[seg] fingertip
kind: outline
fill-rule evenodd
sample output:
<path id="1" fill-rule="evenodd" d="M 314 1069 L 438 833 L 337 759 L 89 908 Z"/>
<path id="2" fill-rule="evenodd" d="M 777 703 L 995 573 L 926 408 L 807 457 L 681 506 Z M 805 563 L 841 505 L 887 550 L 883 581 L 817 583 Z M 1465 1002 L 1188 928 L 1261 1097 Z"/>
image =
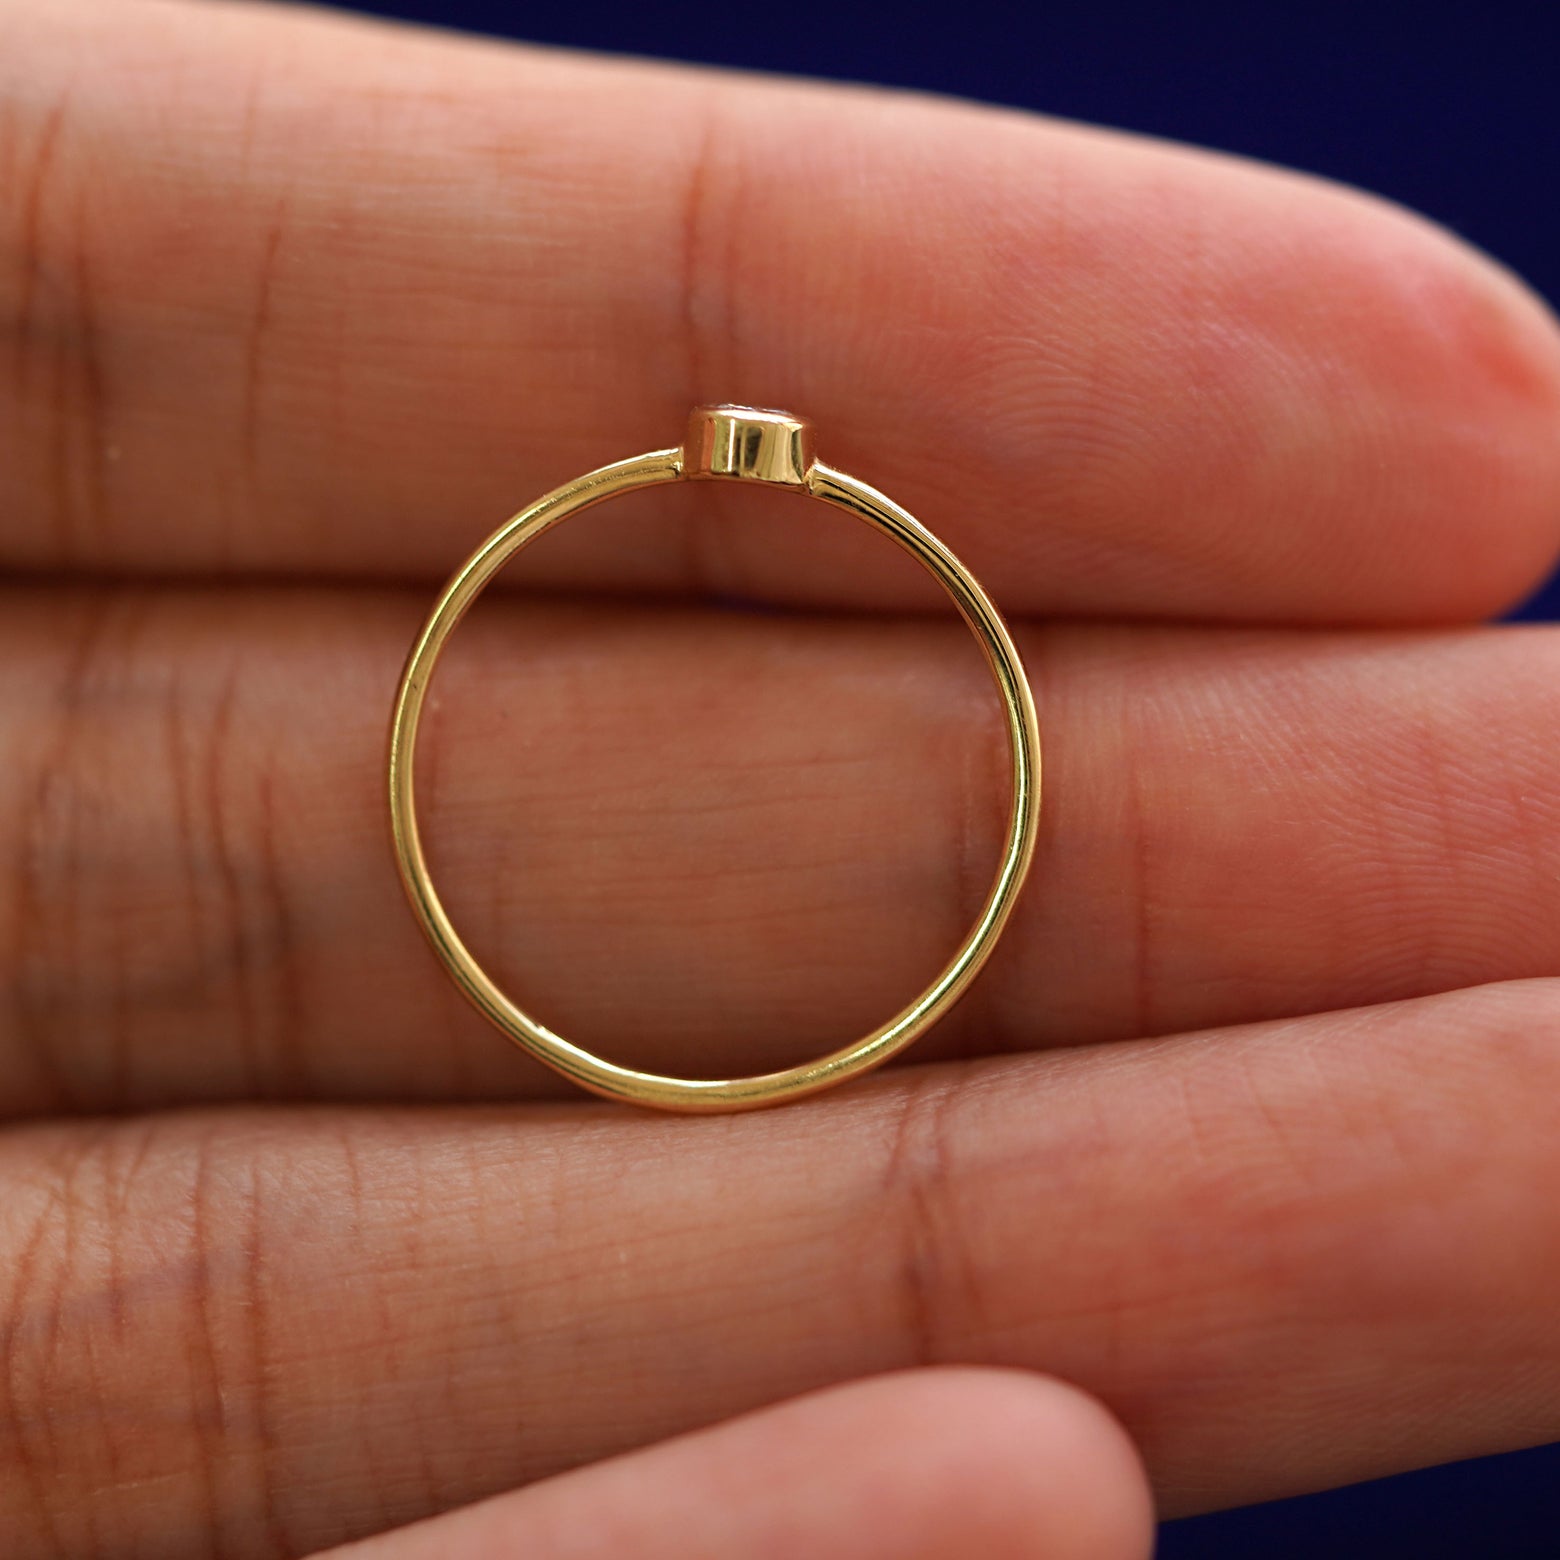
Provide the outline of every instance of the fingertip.
<path id="1" fill-rule="evenodd" d="M 892 1448 L 907 1480 L 931 1495 L 917 1519 L 926 1544 L 915 1552 L 928 1560 L 954 1553 L 977 1553 L 995 1560 L 1025 1560 L 1040 1553 L 1056 1560 L 1146 1560 L 1154 1545 L 1154 1506 L 1142 1460 L 1123 1427 L 1098 1400 L 1061 1380 L 1018 1370 L 945 1366 L 888 1377 L 854 1390 L 881 1392 L 899 1444 Z M 971 1540 L 971 1514 L 978 1514 L 979 1543 Z"/>
<path id="2" fill-rule="evenodd" d="M 1495 615 L 1526 595 L 1547 576 L 1560 550 L 1560 323 L 1544 301 L 1505 267 L 1431 220 L 1369 195 L 1341 195 L 1356 217 L 1332 244 L 1319 232 L 1311 249 L 1315 289 L 1329 296 L 1340 357 L 1352 358 L 1358 384 L 1372 390 L 1356 397 L 1357 431 L 1365 433 L 1361 455 L 1373 455 L 1380 477 L 1370 480 L 1368 459 L 1361 459 L 1362 533 L 1375 508 L 1390 516 L 1375 536 L 1385 570 L 1396 566 L 1407 585 L 1392 616 L 1407 621 L 1468 621 Z"/>
<path id="3" fill-rule="evenodd" d="M 1153 1546 L 1153 1512 L 1145 1475 L 1131 1441 L 1101 1405 L 1073 1387 L 1028 1372 L 939 1367 L 892 1374 L 829 1388 L 338 1551 L 341 1560 L 441 1560 L 450 1554 L 485 1560 L 543 1551 L 554 1560 L 612 1560 L 630 1552 L 641 1560 L 712 1560 L 733 1554 L 760 1560 L 948 1560 L 952 1556 L 1004 1560 L 1146 1560 Z"/>

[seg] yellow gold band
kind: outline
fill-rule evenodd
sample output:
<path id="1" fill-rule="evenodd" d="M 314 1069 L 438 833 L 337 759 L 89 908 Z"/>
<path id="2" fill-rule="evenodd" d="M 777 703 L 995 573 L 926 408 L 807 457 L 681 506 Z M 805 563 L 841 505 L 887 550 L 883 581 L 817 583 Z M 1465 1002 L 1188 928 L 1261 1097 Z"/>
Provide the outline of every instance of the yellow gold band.
<path id="1" fill-rule="evenodd" d="M 545 1064 L 599 1096 L 672 1111 L 706 1113 L 753 1109 L 798 1099 L 868 1071 L 906 1047 L 935 1024 L 963 994 L 994 948 L 1023 884 L 1034 851 L 1040 800 L 1040 736 L 1032 695 L 1016 648 L 1001 615 L 969 572 L 931 532 L 881 493 L 813 459 L 811 428 L 785 413 L 742 407 L 695 408 L 685 446 L 650 453 L 598 469 L 542 496 L 497 530 L 450 579 L 413 644 L 393 706 L 388 777 L 394 851 L 403 883 L 424 932 L 460 990 L 508 1038 Z M 420 717 L 438 654 L 480 592 L 517 552 L 569 517 L 610 497 L 644 487 L 690 478 L 751 480 L 796 490 L 848 511 L 889 536 L 924 565 L 943 585 L 980 643 L 999 689 L 1010 741 L 1012 800 L 1002 860 L 988 896 L 966 940 L 928 988 L 904 1009 L 864 1038 L 817 1060 L 769 1074 L 699 1081 L 647 1073 L 611 1063 L 550 1030 L 513 1003 L 487 976 L 456 933 L 433 886 L 420 839 L 415 811 L 414 757 Z"/>

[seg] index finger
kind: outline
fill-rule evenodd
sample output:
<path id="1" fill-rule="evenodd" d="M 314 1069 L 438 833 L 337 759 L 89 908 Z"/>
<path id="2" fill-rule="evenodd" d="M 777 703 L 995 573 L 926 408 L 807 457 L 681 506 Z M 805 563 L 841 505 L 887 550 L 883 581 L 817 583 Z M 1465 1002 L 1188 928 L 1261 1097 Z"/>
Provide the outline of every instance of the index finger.
<path id="1" fill-rule="evenodd" d="M 15 1126 L 0 1134 L 0 1273 L 10 1279 L 0 1326 L 0 1553 L 170 1559 L 291 1555 L 397 1524 L 813 1388 L 907 1365 L 957 1362 L 1041 1371 L 1075 1383 L 1112 1409 L 1143 1451 L 1166 1515 L 1273 1497 L 1552 1439 L 1560 1429 L 1560 1335 L 1553 1298 L 1560 1277 L 1557 982 L 1533 981 L 1136 1045 L 884 1073 L 810 1104 L 735 1118 L 667 1119 L 596 1105 L 469 1110 L 255 1109 Z"/>
<path id="2" fill-rule="evenodd" d="M 64 5 L 7 9 L 10 45 L 0 63 L 0 301 L 12 371 L 0 377 L 0 564 L 38 568 L 442 577 L 487 530 L 537 492 L 598 464 L 675 442 L 690 403 L 734 399 L 792 407 L 820 424 L 825 459 L 889 490 L 948 540 L 1014 610 L 1388 621 L 1483 615 L 1519 595 L 1543 573 L 1560 527 L 1560 339 L 1544 309 L 1505 275 L 1418 220 L 1351 192 L 1228 159 L 973 106 L 468 42 L 288 10 Z M 575 588 L 711 589 L 838 604 L 921 600 L 886 548 L 835 519 L 794 533 L 739 518 L 722 491 L 660 495 L 667 525 L 646 524 L 650 502 L 567 529 L 538 556 L 532 577 Z"/>

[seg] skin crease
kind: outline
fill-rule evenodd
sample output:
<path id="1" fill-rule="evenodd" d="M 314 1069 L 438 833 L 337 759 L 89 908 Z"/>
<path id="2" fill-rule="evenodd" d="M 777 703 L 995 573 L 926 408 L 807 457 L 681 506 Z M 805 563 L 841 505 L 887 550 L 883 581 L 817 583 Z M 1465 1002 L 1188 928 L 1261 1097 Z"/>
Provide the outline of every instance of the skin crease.
<path id="1" fill-rule="evenodd" d="M 1466 627 L 1532 588 L 1560 536 L 1560 332 L 1520 284 L 1424 222 L 1362 195 L 1256 165 L 970 105 L 477 43 L 290 10 L 0 0 L 0 1412 L 0 1554 L 277 1558 L 362 1540 L 362 1560 L 657 1552 L 1019 1554 L 1135 1560 L 1148 1549 L 1147 1475 L 1162 1515 L 1284 1494 L 1560 1436 L 1557 865 L 1555 634 Z M 598 463 L 672 442 L 690 403 L 718 398 L 791 406 L 818 422 L 824 459 L 884 487 L 947 539 L 1014 617 L 1046 729 L 1044 837 L 1022 909 L 971 1001 L 899 1067 L 806 1106 L 735 1120 L 660 1119 L 582 1101 L 499 1043 L 440 977 L 400 900 L 383 831 L 383 731 L 399 662 L 437 581 L 519 502 Z M 810 505 L 704 485 L 597 512 L 548 539 L 464 628 L 440 676 L 422 776 L 439 881 L 481 955 L 559 1027 L 624 1059 L 732 1071 L 817 1052 L 918 989 L 978 902 L 1004 805 L 994 701 L 974 650 L 902 558 Z M 809 1498 L 776 1501 L 781 1466 Z"/>

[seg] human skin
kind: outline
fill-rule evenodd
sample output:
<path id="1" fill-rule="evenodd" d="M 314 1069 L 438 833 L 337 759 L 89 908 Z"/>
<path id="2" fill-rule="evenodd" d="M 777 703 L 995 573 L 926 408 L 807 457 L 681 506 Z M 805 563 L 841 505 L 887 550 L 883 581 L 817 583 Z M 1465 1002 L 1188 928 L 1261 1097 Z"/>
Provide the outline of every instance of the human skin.
<path id="1" fill-rule="evenodd" d="M 1249 163 L 966 104 L 500 46 L 281 8 L 0 0 L 0 1552 L 9 1557 L 296 1557 L 355 1542 L 354 1558 L 1024 1555 L 1129 1560 L 1147 1553 L 1151 1520 L 1560 1437 L 1560 640 L 1550 629 L 1478 626 L 1542 579 L 1560 543 L 1560 332 L 1521 284 L 1425 222 L 1357 193 Z M 815 420 L 823 459 L 887 490 L 945 538 L 1007 610 L 1034 682 L 1046 742 L 1043 830 L 1029 889 L 977 988 L 903 1063 L 813 1102 L 747 1117 L 683 1121 L 589 1101 L 503 1043 L 461 1000 L 422 943 L 394 876 L 382 796 L 386 717 L 403 656 L 441 578 L 520 503 L 592 466 L 675 442 L 692 403 L 783 405 Z M 477 955 L 546 1023 L 622 1061 L 698 1075 L 756 1071 L 831 1049 L 895 1011 L 959 941 L 995 864 L 1005 807 L 1001 716 L 975 648 L 906 559 L 822 506 L 708 484 L 637 496 L 550 535 L 487 597 L 440 664 L 419 779 L 435 874 Z"/>

